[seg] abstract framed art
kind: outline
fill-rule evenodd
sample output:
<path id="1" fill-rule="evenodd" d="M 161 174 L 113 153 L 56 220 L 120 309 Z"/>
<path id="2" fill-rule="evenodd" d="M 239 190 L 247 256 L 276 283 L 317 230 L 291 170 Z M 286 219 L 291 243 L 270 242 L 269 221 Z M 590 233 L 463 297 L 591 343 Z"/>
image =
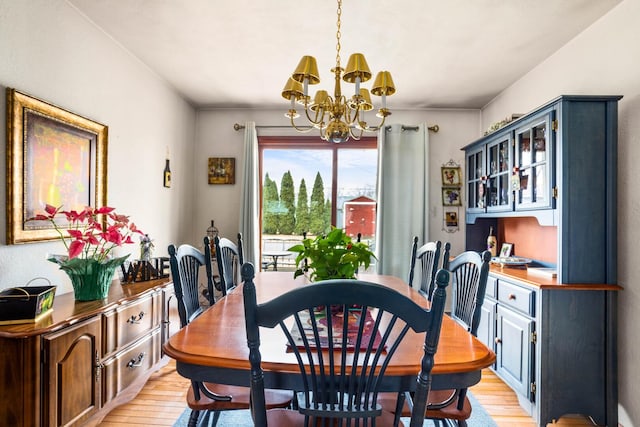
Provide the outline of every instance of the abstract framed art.
<path id="1" fill-rule="evenodd" d="M 108 127 L 11 88 L 7 89 L 7 244 L 23 243 L 56 239 L 59 235 L 48 221 L 28 220 L 43 211 L 46 205 L 63 206 L 65 210 L 81 210 L 87 206 L 99 207 L 107 204 L 107 149 Z"/>

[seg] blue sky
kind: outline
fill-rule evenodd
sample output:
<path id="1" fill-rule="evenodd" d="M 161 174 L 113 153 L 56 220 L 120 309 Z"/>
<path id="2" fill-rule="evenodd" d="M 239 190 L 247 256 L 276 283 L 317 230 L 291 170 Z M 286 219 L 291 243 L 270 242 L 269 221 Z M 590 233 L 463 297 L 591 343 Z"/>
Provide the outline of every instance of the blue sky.
<path id="1" fill-rule="evenodd" d="M 263 151 L 263 175 L 269 173 L 270 178 L 275 181 L 280 192 L 280 183 L 283 175 L 286 171 L 290 171 L 294 182 L 294 188 L 297 193 L 301 180 L 304 178 L 309 196 L 310 196 L 317 171 L 321 174 L 325 188 L 325 197 L 329 196 L 331 177 L 331 160 L 332 152 L 328 150 L 291 150 L 269 149 Z M 375 188 L 376 182 L 377 156 L 376 150 L 345 149 L 339 152 L 339 191 L 350 195 L 364 188 Z"/>

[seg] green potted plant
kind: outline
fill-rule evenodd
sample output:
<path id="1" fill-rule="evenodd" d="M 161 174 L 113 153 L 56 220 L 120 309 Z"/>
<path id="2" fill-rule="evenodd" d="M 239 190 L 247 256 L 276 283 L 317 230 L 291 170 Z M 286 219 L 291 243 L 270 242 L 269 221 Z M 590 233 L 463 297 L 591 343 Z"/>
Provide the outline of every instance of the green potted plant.
<path id="1" fill-rule="evenodd" d="M 287 250 L 296 253 L 296 269 L 294 273 L 294 278 L 304 274 L 309 271 L 309 280 L 314 281 L 333 279 L 356 279 L 355 275 L 360 267 L 368 268 L 372 259 L 376 259 L 375 255 L 369 248 L 368 244 L 363 242 L 355 242 L 341 229 L 333 227 L 327 235 L 304 239 L 301 243 L 291 247 Z"/>

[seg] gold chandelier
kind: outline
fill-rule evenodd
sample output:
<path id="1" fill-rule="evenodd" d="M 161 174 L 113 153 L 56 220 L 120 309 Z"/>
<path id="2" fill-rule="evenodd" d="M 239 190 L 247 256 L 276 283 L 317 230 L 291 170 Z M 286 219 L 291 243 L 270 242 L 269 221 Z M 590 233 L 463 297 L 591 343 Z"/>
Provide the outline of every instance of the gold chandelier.
<path id="1" fill-rule="evenodd" d="M 308 92 L 308 85 L 316 84 L 320 82 L 316 59 L 312 56 L 303 56 L 294 72 L 289 79 L 282 92 L 282 96 L 292 103 L 285 116 L 290 118 L 292 127 L 298 131 L 303 132 L 316 128 L 320 130 L 320 137 L 324 140 L 336 143 L 346 142 L 350 137 L 359 140 L 364 131 L 376 131 L 383 126 L 385 118 L 392 114 L 386 107 L 386 97 L 395 93 L 395 87 L 390 72 L 382 71 L 378 73 L 370 93 L 381 97 L 381 106 L 376 114 L 381 120 L 377 126 L 371 128 L 364 119 L 364 112 L 374 109 L 369 92 L 366 88 L 361 88 L 360 84 L 369 80 L 372 74 L 363 54 L 355 53 L 350 56 L 345 70 L 340 65 L 340 49 L 342 0 L 338 0 L 337 14 L 336 51 L 336 66 L 330 71 L 336 75 L 333 98 L 324 90 L 317 90 L 312 102 Z M 300 117 L 295 108 L 296 101 L 304 106 L 305 115 L 312 126 L 310 129 L 297 127 L 293 119 Z M 354 93 L 348 100 L 341 92 L 341 78 L 346 82 L 356 84 Z"/>

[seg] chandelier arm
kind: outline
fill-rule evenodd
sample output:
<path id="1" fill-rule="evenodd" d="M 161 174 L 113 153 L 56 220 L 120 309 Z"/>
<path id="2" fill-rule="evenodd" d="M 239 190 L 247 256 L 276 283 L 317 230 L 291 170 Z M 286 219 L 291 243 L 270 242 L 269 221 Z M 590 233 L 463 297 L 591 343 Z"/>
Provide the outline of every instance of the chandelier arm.
<path id="1" fill-rule="evenodd" d="M 296 125 L 294 121 L 294 115 L 291 115 L 290 117 L 291 125 L 295 130 L 302 133 L 306 133 L 310 132 L 313 128 L 314 127 L 305 128 L 301 128 Z"/>
<path id="2" fill-rule="evenodd" d="M 387 116 L 391 114 L 392 113 L 387 112 L 385 115 L 381 116 L 381 120 L 380 123 L 376 126 L 370 126 L 364 121 L 358 121 L 358 127 L 363 130 L 367 132 L 376 132 L 380 130 L 384 125 Z"/>
<path id="3" fill-rule="evenodd" d="M 320 139 L 328 142 L 329 141 L 324 131 L 324 127 L 320 127 L 319 130 L 319 135 Z"/>
<path id="4" fill-rule="evenodd" d="M 315 127 L 323 127 L 320 125 L 322 125 L 324 121 L 325 111 L 324 107 L 319 106 L 315 111 L 315 115 L 313 119 L 309 114 L 309 109 L 305 107 L 304 111 L 308 121 Z"/>
<path id="5" fill-rule="evenodd" d="M 385 121 L 388 114 L 383 116 L 381 121 L 376 128 L 371 129 L 376 131 L 380 129 L 384 126 Z"/>
<path id="6" fill-rule="evenodd" d="M 371 132 L 377 130 L 377 128 L 373 128 L 368 126 L 367 122 L 365 121 L 358 120 L 357 125 L 358 128 L 364 131 Z"/>
<path id="7" fill-rule="evenodd" d="M 360 105 L 356 103 L 356 107 L 354 108 L 347 105 L 345 105 L 345 119 L 346 123 L 350 126 L 352 126 L 360 122 L 359 118 L 360 116 Z"/>
<path id="8" fill-rule="evenodd" d="M 349 129 L 349 133 L 351 137 L 355 140 L 360 140 L 363 135 L 364 130 L 361 127 L 357 136 L 354 132 L 354 128 L 350 127 Z"/>

